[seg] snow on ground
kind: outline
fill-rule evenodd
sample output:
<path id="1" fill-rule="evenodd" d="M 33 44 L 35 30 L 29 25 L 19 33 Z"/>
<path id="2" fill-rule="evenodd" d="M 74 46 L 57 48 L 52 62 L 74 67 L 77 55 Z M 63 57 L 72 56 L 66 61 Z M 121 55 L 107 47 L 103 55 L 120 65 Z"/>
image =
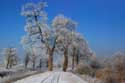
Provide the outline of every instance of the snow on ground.
<path id="1" fill-rule="evenodd" d="M 46 73 L 34 75 L 23 79 L 21 80 L 19 80 L 13 83 L 89 83 L 83 80 L 77 76 L 71 73 L 67 72 L 44 72 Z"/>
<path id="2" fill-rule="evenodd" d="M 6 67 L 2 65 L 0 65 L 0 72 L 7 71 L 16 72 L 20 70 L 24 70 L 24 68 L 23 64 L 18 64 L 20 65 L 17 65 L 13 67 L 10 69 L 6 69 Z"/>

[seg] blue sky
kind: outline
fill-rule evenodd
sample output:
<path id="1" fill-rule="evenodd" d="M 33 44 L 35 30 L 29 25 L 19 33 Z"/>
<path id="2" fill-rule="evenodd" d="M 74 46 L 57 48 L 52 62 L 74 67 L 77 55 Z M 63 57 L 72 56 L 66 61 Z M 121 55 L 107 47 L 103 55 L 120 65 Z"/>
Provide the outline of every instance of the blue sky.
<path id="1" fill-rule="evenodd" d="M 77 31 L 81 33 L 85 38 L 88 42 L 91 49 L 95 51 L 97 55 L 110 55 L 118 51 L 122 51 L 125 52 L 125 36 L 124 38 L 125 32 L 125 1 L 123 0 L 43 0 L 48 2 L 48 7 L 46 8 L 47 14 L 48 12 L 49 21 L 50 21 L 57 15 L 61 13 L 68 17 L 73 19 L 79 23 L 79 25 Z M 30 2 L 37 2 L 41 0 L 0 0 L 0 44 L 0 48 L 4 48 L 11 44 L 16 47 L 22 52 L 22 48 L 20 43 L 21 37 L 25 34 L 24 29 L 25 24 L 25 20 L 23 16 L 21 16 L 20 11 L 21 13 L 21 8 L 25 3 Z"/>

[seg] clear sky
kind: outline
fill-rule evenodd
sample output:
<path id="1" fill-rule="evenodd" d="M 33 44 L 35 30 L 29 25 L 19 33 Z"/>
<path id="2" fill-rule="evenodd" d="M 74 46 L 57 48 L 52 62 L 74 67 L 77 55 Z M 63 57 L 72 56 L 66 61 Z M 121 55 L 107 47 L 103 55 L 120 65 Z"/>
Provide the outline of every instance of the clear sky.
<path id="1" fill-rule="evenodd" d="M 48 6 L 46 9 L 47 13 L 48 11 L 49 21 L 50 21 L 57 15 L 61 13 L 62 14 L 73 19 L 79 23 L 79 25 L 77 31 L 79 31 L 85 37 L 88 42 L 91 49 L 95 51 L 97 55 L 110 55 L 117 51 L 125 51 L 125 0 L 44 0 L 48 2 Z M 9 46 L 8 45 L 12 44 L 20 50 L 22 51 L 21 45 L 20 43 L 21 37 L 25 34 L 24 29 L 25 21 L 24 17 L 21 16 L 20 11 L 21 13 L 21 8 L 25 3 L 30 2 L 37 2 L 41 0 L 0 0 L 0 48 L 4 48 Z"/>

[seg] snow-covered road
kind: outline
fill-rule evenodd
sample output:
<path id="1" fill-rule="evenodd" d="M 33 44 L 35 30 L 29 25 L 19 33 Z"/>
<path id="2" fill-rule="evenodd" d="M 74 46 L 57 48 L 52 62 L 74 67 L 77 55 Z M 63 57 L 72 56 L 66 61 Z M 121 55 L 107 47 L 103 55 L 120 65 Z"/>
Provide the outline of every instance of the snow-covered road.
<path id="1" fill-rule="evenodd" d="M 67 72 L 46 72 L 46 73 L 34 75 L 23 79 L 21 80 L 19 80 L 13 83 L 89 83 L 83 80 L 77 76 L 71 73 Z"/>

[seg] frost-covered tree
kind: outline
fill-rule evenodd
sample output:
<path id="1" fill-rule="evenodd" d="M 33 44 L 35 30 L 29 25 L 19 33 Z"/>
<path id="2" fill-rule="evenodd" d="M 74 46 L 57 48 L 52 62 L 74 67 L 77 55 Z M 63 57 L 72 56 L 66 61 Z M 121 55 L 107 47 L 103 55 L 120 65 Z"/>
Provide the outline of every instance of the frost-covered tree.
<path id="1" fill-rule="evenodd" d="M 27 33 L 27 35 L 22 38 L 22 42 L 25 48 L 27 49 L 28 46 L 28 48 L 32 46 L 33 46 L 33 47 L 41 49 L 40 53 L 41 52 L 40 56 L 41 55 L 47 55 L 48 53 L 48 70 L 52 71 L 53 67 L 52 69 L 53 65 L 53 55 L 56 43 L 56 39 L 57 39 L 56 35 L 53 35 L 52 32 L 48 26 L 46 22 L 47 18 L 47 16 L 44 10 L 44 6 L 45 7 L 47 6 L 45 2 L 41 2 L 37 4 L 35 4 L 31 3 L 27 4 L 23 7 L 22 13 L 26 18 L 27 22 L 26 20 L 26 25 L 25 29 Z"/>
<path id="2" fill-rule="evenodd" d="M 67 71 L 66 70 L 68 66 L 68 58 L 69 52 L 68 54 L 69 50 L 69 46 L 71 45 L 72 35 L 72 31 L 74 31 L 76 27 L 76 22 L 74 22 L 74 21 L 70 19 L 65 17 L 66 16 L 60 15 L 59 15 L 55 17 L 52 23 L 52 25 L 55 29 L 56 33 L 58 36 L 57 43 L 58 41 L 58 48 L 60 48 L 60 50 L 63 50 L 64 61 L 63 64 L 63 71 Z"/>
<path id="3" fill-rule="evenodd" d="M 68 18 L 62 15 L 59 15 L 55 17 L 52 23 L 53 28 L 54 26 L 55 31 L 58 36 L 57 42 L 58 50 L 62 50 L 63 52 L 64 60 L 63 67 L 63 71 L 67 71 L 66 70 L 68 66 L 68 57 L 70 57 L 71 55 L 72 59 L 72 67 L 74 70 L 74 65 L 78 66 L 76 65 L 78 65 L 80 60 L 82 60 L 86 57 L 89 57 L 90 53 L 90 49 L 87 44 L 87 42 L 80 33 L 76 32 L 77 23 L 71 19 Z"/>
<path id="4" fill-rule="evenodd" d="M 25 55 L 24 61 L 25 69 L 28 69 L 26 68 L 30 66 L 30 68 L 31 66 L 33 70 L 35 70 L 38 62 L 37 59 L 40 59 L 41 55 L 40 57 L 39 53 L 36 52 L 40 52 L 38 51 L 40 50 L 36 51 L 37 49 L 33 47 L 29 47 L 31 48 L 25 48 L 26 52 L 26 57 Z"/>
<path id="5" fill-rule="evenodd" d="M 71 49 L 72 63 L 72 68 L 73 70 L 75 66 L 76 67 L 78 65 L 81 58 L 82 57 L 86 57 L 87 55 L 86 53 L 85 55 L 86 49 L 87 48 L 88 50 L 87 44 L 85 39 L 84 41 L 84 39 L 79 33 L 73 32 L 72 33 L 72 44 L 70 45 Z"/>
<path id="6" fill-rule="evenodd" d="M 12 66 L 17 65 L 18 61 L 17 53 L 17 49 L 15 48 L 6 48 L 3 50 L 3 54 L 5 57 L 5 61 L 6 69 L 12 68 Z"/>
<path id="7" fill-rule="evenodd" d="M 72 69 L 77 68 L 79 65 L 79 63 L 83 63 L 83 59 L 84 60 L 91 57 L 92 55 L 91 56 L 91 51 L 89 47 L 88 48 L 88 43 L 87 42 L 81 34 L 77 32 L 72 32 L 72 40 L 70 46 L 69 45 L 70 49 L 69 48 L 70 52 L 70 55 L 72 59 Z"/>

